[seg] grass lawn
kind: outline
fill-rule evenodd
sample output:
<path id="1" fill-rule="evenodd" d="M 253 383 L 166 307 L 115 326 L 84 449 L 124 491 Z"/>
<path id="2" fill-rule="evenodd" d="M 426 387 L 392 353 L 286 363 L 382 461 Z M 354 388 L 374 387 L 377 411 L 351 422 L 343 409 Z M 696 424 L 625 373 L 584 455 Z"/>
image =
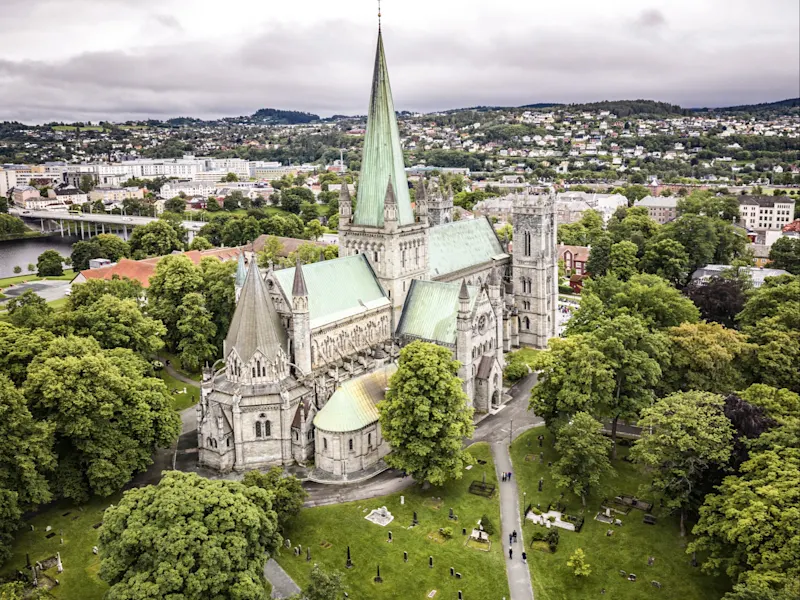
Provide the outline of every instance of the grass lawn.
<path id="1" fill-rule="evenodd" d="M 560 542 L 556 553 L 528 550 L 528 559 L 536 600 L 575 600 L 598 597 L 604 588 L 607 597 L 616 600 L 637 600 L 643 598 L 659 598 L 674 600 L 711 600 L 720 598 L 731 586 L 726 578 L 706 576 L 691 566 L 691 557 L 684 552 L 687 539 L 680 539 L 677 517 L 661 513 L 657 498 L 647 497 L 642 498 L 655 504 L 652 512 L 659 518 L 655 526 L 642 524 L 643 511 L 634 509 L 627 515 L 616 515 L 624 523 L 620 528 L 594 520 L 601 500 L 623 494 L 639 495 L 639 486 L 649 481 L 640 468 L 623 460 L 629 449 L 620 446 L 615 467 L 619 476 L 608 481 L 588 498 L 584 525 L 580 534 L 560 529 Z M 514 441 L 511 453 L 523 504 L 523 492 L 527 493 L 525 500 L 546 510 L 549 502 L 558 500 L 562 490 L 556 488 L 549 474 L 548 462 L 558 458 L 552 447 L 553 435 L 544 426 L 527 432 Z M 577 579 L 565 564 L 576 548 L 582 548 L 591 567 L 590 577 Z M 574 494 L 564 493 L 564 501 L 570 514 L 581 514 L 581 501 Z M 526 520 L 524 531 L 526 543 L 530 545 L 531 533 L 541 527 Z M 619 570 L 637 574 L 637 582 L 631 582 L 621 576 Z M 651 580 L 659 581 L 663 587 L 659 590 L 651 587 Z M 545 436 L 543 447 L 539 448 L 537 438 L 541 434 Z M 538 492 L 539 477 L 544 479 L 542 492 Z M 655 565 L 647 566 L 649 556 L 655 557 Z M 613 537 L 605 536 L 608 529 L 614 529 Z M 539 452 L 544 453 L 544 463 L 539 462 Z M 535 460 L 524 460 L 532 454 Z"/>
<path id="2" fill-rule="evenodd" d="M 198 372 L 190 372 L 183 368 L 180 358 L 164 350 L 160 352 L 161 359 L 169 360 L 172 367 L 181 374 L 195 381 L 200 382 L 202 378 L 202 373 Z"/>
<path id="3" fill-rule="evenodd" d="M 3 289 L 12 285 L 28 282 L 52 280 L 64 280 L 68 281 L 73 279 L 75 276 L 74 270 L 65 270 L 62 276 L 40 277 L 36 273 L 22 274 L 4 278 L 0 278 L 0 289 Z"/>
<path id="4" fill-rule="evenodd" d="M 181 411 L 194 405 L 199 401 L 200 390 L 174 378 L 165 369 L 161 369 L 157 373 L 159 377 L 165 382 L 170 391 L 170 395 L 172 403 L 172 407 L 177 411 Z M 175 390 L 182 390 L 186 387 L 187 393 L 174 393 Z"/>
<path id="5" fill-rule="evenodd" d="M 92 527 L 102 521 L 103 512 L 107 506 L 118 501 L 120 494 L 107 498 L 95 498 L 80 508 L 65 502 L 55 504 L 24 523 L 15 540 L 12 556 L 3 567 L 1 574 L 9 574 L 19 569 L 23 571 L 26 564 L 26 553 L 30 555 L 31 562 L 47 559 L 60 551 L 64 570 L 60 575 L 55 567 L 45 572 L 49 577 L 59 579 L 60 585 L 50 590 L 55 598 L 69 600 L 100 600 L 108 586 L 98 578 L 100 557 L 93 554 L 92 549 L 98 542 L 99 530 Z M 46 529 L 48 525 L 52 527 L 53 536 L 48 539 Z M 63 529 L 64 544 L 60 544 L 60 533 Z M 35 531 L 30 531 L 30 525 L 34 525 Z"/>
<path id="6" fill-rule="evenodd" d="M 491 500 L 467 493 L 469 485 L 485 471 L 487 484 L 497 482 L 488 444 L 480 443 L 470 447 L 469 451 L 475 458 L 487 461 L 486 465 L 477 464 L 459 480 L 423 491 L 419 485 L 389 496 L 330 506 L 304 509 L 286 534 L 293 546 L 303 544 L 303 556 L 295 557 L 291 550 L 283 549 L 277 560 L 301 587 L 307 585 L 310 568 L 315 562 L 329 570 L 335 569 L 343 573 L 348 592 L 353 600 L 390 599 L 424 599 L 431 590 L 437 590 L 436 599 L 456 599 L 458 590 L 462 590 L 466 599 L 495 600 L 509 597 L 500 532 L 499 490 Z M 462 526 L 470 531 L 485 512 L 497 528 L 489 552 L 465 546 L 466 537 L 461 534 Z M 385 505 L 396 519 L 385 528 L 364 519 L 368 512 Z M 453 527 L 453 538 L 445 541 L 438 535 L 438 528 Z M 347 544 L 350 544 L 354 569 L 345 569 Z M 448 574 L 451 566 L 464 576 L 459 581 Z M 448 520 L 448 511 L 451 507 L 459 518 L 458 522 Z M 378 563 L 383 583 L 373 583 Z M 409 529 L 415 510 L 421 524 Z M 305 560 L 305 546 L 311 547 L 311 563 Z M 434 556 L 434 568 L 428 566 L 428 556 Z M 387 543 L 388 531 L 392 531 L 394 542 Z M 409 552 L 408 564 L 403 561 L 403 551 Z M 400 504 L 400 495 L 405 496 L 405 505 Z"/>

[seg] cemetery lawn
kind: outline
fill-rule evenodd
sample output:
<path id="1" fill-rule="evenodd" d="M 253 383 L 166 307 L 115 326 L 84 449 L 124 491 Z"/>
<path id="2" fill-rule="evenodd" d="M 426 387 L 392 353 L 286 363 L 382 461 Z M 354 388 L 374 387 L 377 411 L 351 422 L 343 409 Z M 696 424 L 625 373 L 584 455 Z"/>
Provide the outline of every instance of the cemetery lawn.
<path id="1" fill-rule="evenodd" d="M 286 535 L 293 546 L 303 545 L 303 556 L 295 557 L 291 549 L 282 548 L 277 560 L 301 588 L 307 586 L 311 567 L 316 562 L 325 569 L 341 571 L 349 596 L 355 600 L 388 599 L 424 599 L 431 590 L 438 590 L 434 600 L 457 598 L 457 590 L 462 590 L 466 599 L 497 600 L 509 596 L 500 532 L 499 489 L 491 500 L 468 493 L 472 480 L 480 481 L 485 470 L 487 483 L 497 483 L 489 446 L 479 442 L 468 449 L 474 458 L 486 461 L 486 465 L 476 464 L 464 473 L 462 479 L 423 491 L 420 484 L 388 496 L 336 505 L 304 509 L 290 525 Z M 496 530 L 489 552 L 466 547 L 461 530 L 464 526 L 469 533 L 484 513 L 488 515 Z M 386 506 L 395 519 L 385 528 L 364 519 L 371 510 Z M 453 527 L 453 538 L 445 541 L 438 536 L 439 527 Z M 345 569 L 347 545 L 350 545 L 354 569 Z M 464 575 L 460 581 L 448 573 L 451 566 Z M 373 583 L 378 563 L 383 583 Z M 458 522 L 447 519 L 450 507 L 458 517 Z M 409 529 L 415 510 L 420 524 Z M 305 556 L 306 545 L 311 547 L 311 562 L 307 562 Z M 403 550 L 409 553 L 409 563 L 403 562 Z M 435 567 L 429 568 L 427 558 L 432 555 Z M 392 531 L 394 542 L 388 543 L 388 531 Z M 405 505 L 400 504 L 400 495 L 405 497 Z"/>
<path id="2" fill-rule="evenodd" d="M 160 369 L 157 373 L 158 377 L 162 379 L 167 386 L 169 390 L 172 408 L 179 412 L 194 405 L 199 399 L 200 390 L 174 378 L 164 369 Z M 181 391 L 186 387 L 187 393 Z M 175 393 L 179 389 L 182 393 Z"/>
<path id="3" fill-rule="evenodd" d="M 691 566 L 691 556 L 684 552 L 689 538 L 680 538 L 678 518 L 660 511 L 657 498 L 639 494 L 640 486 L 650 482 L 641 468 L 624 460 L 630 448 L 619 446 L 618 459 L 613 464 L 618 476 L 607 481 L 587 499 L 587 507 L 583 513 L 580 498 L 566 491 L 563 500 L 569 514 L 584 515 L 585 522 L 580 533 L 559 529 L 560 539 L 557 551 L 553 554 L 530 548 L 532 533 L 543 528 L 527 520 L 523 528 L 535 597 L 539 600 L 578 600 L 598 597 L 605 588 L 607 597 L 617 600 L 637 600 L 643 598 L 661 598 L 665 600 L 706 600 L 720 597 L 731 588 L 728 578 L 710 576 Z M 563 490 L 556 488 L 549 474 L 548 462 L 558 458 L 552 447 L 553 436 L 544 426 L 526 432 L 513 442 L 511 453 L 522 506 L 524 492 L 528 493 L 524 500 L 535 507 L 539 502 L 544 513 L 549 503 L 559 500 Z M 624 524 L 620 527 L 593 520 L 603 499 L 625 494 L 639 497 L 654 504 L 651 512 L 659 519 L 656 525 L 643 525 L 643 510 L 632 509 L 628 515 L 616 515 Z M 566 563 L 577 547 L 584 550 L 591 572 L 588 577 L 576 578 Z M 637 580 L 633 583 L 620 575 L 620 570 L 636 574 Z M 543 447 L 539 449 L 537 436 L 545 435 Z M 651 586 L 652 579 L 663 584 L 660 590 Z M 544 479 L 542 492 L 538 492 L 539 477 Z M 650 555 L 656 558 L 653 566 L 647 565 Z M 544 452 L 544 463 L 539 463 L 539 452 Z M 608 529 L 614 529 L 613 537 L 605 536 Z M 534 455 L 534 461 L 525 461 L 527 455 Z M 689 523 L 686 531 L 692 531 Z"/>
<path id="4" fill-rule="evenodd" d="M 99 579 L 100 556 L 93 554 L 92 547 L 98 544 L 99 530 L 92 527 L 102 521 L 104 511 L 109 505 L 118 501 L 122 494 L 106 498 L 95 498 L 78 508 L 67 502 L 58 502 L 23 523 L 16 536 L 11 557 L 4 566 L 0 574 L 7 575 L 25 568 L 27 552 L 30 556 L 31 562 L 42 561 L 60 552 L 64 569 L 60 575 L 55 567 L 45 572 L 51 578 L 59 578 L 60 584 L 51 590 L 53 597 L 59 599 L 101 600 L 108 586 Z M 49 524 L 56 535 L 48 539 L 46 529 Z M 64 545 L 60 544 L 60 533 L 63 529 Z M 35 531 L 30 530 L 30 524 L 35 525 Z"/>

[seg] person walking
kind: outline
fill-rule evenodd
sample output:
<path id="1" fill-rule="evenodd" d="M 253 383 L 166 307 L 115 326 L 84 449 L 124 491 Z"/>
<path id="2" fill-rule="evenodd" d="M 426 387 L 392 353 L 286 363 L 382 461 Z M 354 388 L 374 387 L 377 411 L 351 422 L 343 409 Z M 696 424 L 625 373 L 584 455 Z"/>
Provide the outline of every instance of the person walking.
<path id="1" fill-rule="evenodd" d="M 513 534 L 513 541 L 516 542 L 517 540 L 517 532 L 518 531 L 514 530 L 512 536 Z"/>
<path id="2" fill-rule="evenodd" d="M 526 553 L 524 550 L 522 553 L 522 559 L 525 563 L 527 559 L 527 557 Z"/>
<path id="3" fill-rule="evenodd" d="M 511 546 L 513 542 L 513 534 L 509 534 L 509 545 Z"/>
<path id="4" fill-rule="evenodd" d="M 509 551 L 509 559 L 512 559 L 513 555 L 513 550 L 510 546 Z"/>

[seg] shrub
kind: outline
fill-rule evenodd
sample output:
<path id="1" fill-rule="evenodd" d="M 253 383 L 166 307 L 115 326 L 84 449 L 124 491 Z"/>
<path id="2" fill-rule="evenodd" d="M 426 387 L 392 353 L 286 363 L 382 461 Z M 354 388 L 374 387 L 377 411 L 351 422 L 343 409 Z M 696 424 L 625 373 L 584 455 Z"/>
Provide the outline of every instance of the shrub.
<path id="1" fill-rule="evenodd" d="M 574 293 L 573 289 L 570 286 L 566 285 L 559 285 L 558 288 L 559 293 L 567 295 L 570 295 Z"/>
<path id="2" fill-rule="evenodd" d="M 481 524 L 484 530 L 488 535 L 492 535 L 495 533 L 495 529 L 491 521 L 485 513 L 481 518 Z"/>
<path id="3" fill-rule="evenodd" d="M 531 507 L 530 511 L 534 514 L 537 515 L 541 515 L 542 513 L 543 512 L 539 509 L 535 507 Z"/>
<path id="4" fill-rule="evenodd" d="M 22 269 L 19 265 L 18 265 L 14 267 L 13 271 L 16 275 L 17 274 L 21 273 Z"/>
<path id="5" fill-rule="evenodd" d="M 545 537 L 545 541 L 547 541 L 551 553 L 555 553 L 557 549 L 559 542 L 560 538 L 559 533 L 557 529 L 554 528 L 549 530 Z"/>
<path id="6" fill-rule="evenodd" d="M 519 360 L 511 359 L 506 366 L 503 373 L 504 379 L 511 382 L 519 380 L 528 374 L 528 368 L 526 364 Z"/>
<path id="7" fill-rule="evenodd" d="M 440 535 L 446 539 L 450 539 L 453 535 L 453 531 L 452 527 L 443 527 L 439 529 L 439 531 Z"/>

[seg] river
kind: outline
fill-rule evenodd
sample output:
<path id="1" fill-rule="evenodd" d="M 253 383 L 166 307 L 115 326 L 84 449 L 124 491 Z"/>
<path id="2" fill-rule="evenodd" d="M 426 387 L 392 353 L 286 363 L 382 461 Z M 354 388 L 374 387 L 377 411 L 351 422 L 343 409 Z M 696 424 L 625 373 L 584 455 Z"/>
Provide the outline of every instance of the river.
<path id="1" fill-rule="evenodd" d="M 0 241 L 0 277 L 14 276 L 14 266 L 20 266 L 23 274 L 27 273 L 28 264 L 36 264 L 39 255 L 45 251 L 52 249 L 57 251 L 63 256 L 69 256 L 72 251 L 71 245 L 80 238 L 72 237 L 63 237 L 56 235 L 42 238 L 32 238 L 20 240 Z"/>

